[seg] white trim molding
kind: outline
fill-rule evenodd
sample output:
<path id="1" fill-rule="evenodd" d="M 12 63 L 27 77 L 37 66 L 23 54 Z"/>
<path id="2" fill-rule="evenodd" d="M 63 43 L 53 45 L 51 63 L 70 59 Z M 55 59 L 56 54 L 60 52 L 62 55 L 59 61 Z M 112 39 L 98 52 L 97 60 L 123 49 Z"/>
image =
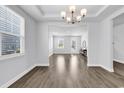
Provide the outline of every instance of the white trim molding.
<path id="1" fill-rule="evenodd" d="M 53 53 L 51 53 L 50 52 L 49 57 L 53 55 Z"/>
<path id="2" fill-rule="evenodd" d="M 60 15 L 56 14 L 45 14 L 42 6 L 32 5 L 34 6 L 30 6 L 26 7 L 28 6 L 22 6 L 21 4 L 20 8 L 22 9 L 32 17 L 38 21 L 50 21 L 48 20 L 55 21 L 55 20 L 60 21 L 62 20 L 58 20 L 56 20 L 60 18 Z M 92 14 L 86 16 L 89 18 L 97 17 L 98 16 L 106 10 L 108 10 L 106 9 L 110 6 L 109 5 L 105 5 L 103 6 L 96 12 Z M 36 16 L 28 10 L 32 9 L 30 8 L 34 9 L 32 11 L 38 15 Z M 38 12 L 35 12 L 36 11 Z"/>
<path id="3" fill-rule="evenodd" d="M 49 49 L 49 57 L 53 55 L 53 49 Z"/>
<path id="4" fill-rule="evenodd" d="M 109 69 L 111 68 L 106 68 L 106 67 L 99 64 L 87 64 L 88 67 L 100 67 L 110 72 L 114 72 L 113 68 Z"/>
<path id="5" fill-rule="evenodd" d="M 7 60 L 13 58 L 20 57 L 26 55 L 23 53 L 14 53 L 16 54 L 12 54 L 0 56 L 0 60 Z"/>
<path id="6" fill-rule="evenodd" d="M 99 15 L 109 7 L 109 5 L 106 5 L 102 7 L 94 16 L 95 17 L 99 16 Z"/>
<path id="7" fill-rule="evenodd" d="M 120 63 L 124 64 L 124 61 L 116 59 L 114 59 L 114 61 Z"/>
<path id="8" fill-rule="evenodd" d="M 48 64 L 37 64 L 33 65 L 36 67 L 37 66 L 49 66 L 49 62 Z"/>
<path id="9" fill-rule="evenodd" d="M 106 70 L 110 72 L 114 72 L 114 69 L 112 68 L 108 68 L 104 66 L 101 65 L 99 66 Z"/>
<path id="10" fill-rule="evenodd" d="M 97 64 L 87 64 L 88 67 L 99 67 L 101 65 Z"/>
<path id="11" fill-rule="evenodd" d="M 69 55 L 73 54 L 71 55 L 76 54 L 80 54 L 79 52 L 75 53 L 77 52 L 73 53 L 65 52 L 66 53 L 62 52 L 64 53 L 60 52 L 62 53 L 58 52 L 59 53 L 55 52 L 52 54 L 71 54 Z"/>

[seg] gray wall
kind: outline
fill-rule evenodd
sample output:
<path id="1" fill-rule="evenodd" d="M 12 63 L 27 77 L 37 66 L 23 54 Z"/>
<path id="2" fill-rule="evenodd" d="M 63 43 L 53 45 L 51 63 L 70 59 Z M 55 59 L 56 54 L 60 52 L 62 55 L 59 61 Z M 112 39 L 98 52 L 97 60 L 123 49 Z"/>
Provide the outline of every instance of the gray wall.
<path id="1" fill-rule="evenodd" d="M 0 86 L 4 84 L 8 81 L 12 79 L 27 69 L 31 66 L 33 65 L 36 60 L 36 49 L 35 51 L 36 47 L 36 23 L 31 17 L 24 13 L 21 9 L 16 6 L 7 6 L 9 7 L 16 12 L 25 18 L 25 55 L 23 56 L 21 56 L 0 61 Z"/>

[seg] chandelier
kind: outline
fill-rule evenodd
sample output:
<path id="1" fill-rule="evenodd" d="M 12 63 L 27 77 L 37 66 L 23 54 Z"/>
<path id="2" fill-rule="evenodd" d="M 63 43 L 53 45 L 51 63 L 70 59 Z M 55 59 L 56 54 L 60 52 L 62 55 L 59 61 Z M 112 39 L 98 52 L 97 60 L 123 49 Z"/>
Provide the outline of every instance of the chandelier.
<path id="1" fill-rule="evenodd" d="M 64 11 L 61 11 L 61 16 L 63 20 L 64 18 L 65 22 L 66 20 L 68 24 L 69 23 L 75 24 L 76 22 L 80 22 L 83 17 L 84 19 L 85 15 L 86 17 L 87 11 L 86 9 L 82 9 L 80 10 L 80 14 L 77 15 L 76 12 L 77 14 L 76 10 L 76 6 L 70 6 L 69 9 L 70 12 L 68 14 Z"/>

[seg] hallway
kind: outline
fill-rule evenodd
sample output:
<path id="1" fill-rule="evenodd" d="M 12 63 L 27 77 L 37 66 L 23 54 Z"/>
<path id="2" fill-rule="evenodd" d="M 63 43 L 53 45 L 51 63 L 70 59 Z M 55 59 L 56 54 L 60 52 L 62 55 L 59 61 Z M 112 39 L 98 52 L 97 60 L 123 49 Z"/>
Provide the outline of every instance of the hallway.
<path id="1" fill-rule="evenodd" d="M 26 75 L 9 87 L 12 88 L 23 88 L 21 87 L 27 88 L 25 87 L 32 88 L 30 87 L 35 88 L 35 87 L 38 88 L 69 88 L 67 87 L 74 88 L 96 88 L 111 87 L 115 88 L 116 87 L 124 87 L 124 77 L 121 76 L 117 74 L 113 73 L 111 73 L 99 67 L 87 67 L 87 63 L 86 58 L 80 55 L 76 55 L 62 54 L 64 55 L 56 54 L 56 55 L 54 54 L 49 58 L 50 62 L 50 66 L 48 67 L 40 67 L 40 66 L 35 68 Z"/>

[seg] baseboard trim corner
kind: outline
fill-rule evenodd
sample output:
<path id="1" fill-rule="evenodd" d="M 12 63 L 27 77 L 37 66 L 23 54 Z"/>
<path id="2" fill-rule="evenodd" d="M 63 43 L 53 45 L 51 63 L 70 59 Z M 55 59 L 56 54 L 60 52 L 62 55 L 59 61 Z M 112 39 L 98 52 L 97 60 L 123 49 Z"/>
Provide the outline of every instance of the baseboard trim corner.
<path id="1" fill-rule="evenodd" d="M 98 64 L 87 64 L 88 67 L 100 67 L 110 72 L 114 72 L 114 69 L 112 69 L 114 68 L 110 69 Z"/>
<path id="2" fill-rule="evenodd" d="M 53 53 L 51 53 L 50 52 L 49 57 L 53 55 Z"/>
<path id="3" fill-rule="evenodd" d="M 99 66 L 106 70 L 110 72 L 114 72 L 114 69 L 112 68 L 107 68 L 104 66 L 101 65 Z"/>
<path id="4" fill-rule="evenodd" d="M 49 66 L 49 62 L 48 64 L 35 64 L 35 68 L 37 66 Z"/>
<path id="5" fill-rule="evenodd" d="M 124 61 L 115 59 L 113 61 L 124 64 Z"/>

